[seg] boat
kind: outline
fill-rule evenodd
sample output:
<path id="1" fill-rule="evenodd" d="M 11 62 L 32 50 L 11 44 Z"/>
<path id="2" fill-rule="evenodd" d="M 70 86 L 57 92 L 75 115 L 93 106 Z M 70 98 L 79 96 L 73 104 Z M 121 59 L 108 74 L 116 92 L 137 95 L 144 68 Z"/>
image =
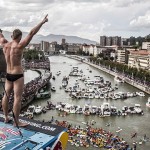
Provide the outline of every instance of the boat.
<path id="1" fill-rule="evenodd" d="M 80 72 L 77 66 L 75 66 L 71 69 L 71 73 L 70 71 L 69 76 L 82 76 L 82 72 Z"/>
<path id="2" fill-rule="evenodd" d="M 106 116 L 110 116 L 111 114 L 110 107 L 109 103 L 104 103 L 101 105 L 102 115 Z"/>
<path id="3" fill-rule="evenodd" d="M 53 86 L 50 88 L 52 89 L 50 90 L 55 92 L 56 90 L 57 89 Z"/>
<path id="4" fill-rule="evenodd" d="M 88 115 L 90 115 L 91 109 L 91 105 L 85 104 L 83 108 L 83 114 L 87 116 Z"/>
<path id="5" fill-rule="evenodd" d="M 36 96 L 37 99 L 41 99 L 50 98 L 51 96 L 51 95 L 50 91 L 45 91 L 43 92 L 37 93 Z"/>
<path id="6" fill-rule="evenodd" d="M 147 103 L 146 101 L 146 106 L 150 108 L 150 98 L 149 96 Z"/>
<path id="7" fill-rule="evenodd" d="M 92 106 L 91 108 L 91 112 L 90 113 L 95 115 L 98 109 L 98 107 L 96 106 Z"/>
<path id="8" fill-rule="evenodd" d="M 115 76 L 114 79 L 116 82 L 120 83 L 124 83 L 124 79 L 119 76 Z"/>
<path id="9" fill-rule="evenodd" d="M 17 127 L 13 126 L 13 121 L 8 122 L 10 123 L 5 124 L 4 121 L 4 116 L 2 112 L 0 112 L 0 133 L 1 131 L 0 138 L 0 149 L 3 150 L 27 150 L 44 150 L 49 149 L 51 150 L 66 149 L 67 142 L 68 140 L 68 136 L 67 129 L 63 127 L 55 125 L 49 123 L 41 122 L 36 120 L 30 119 L 28 119 L 24 117 L 19 117 L 19 121 L 29 124 L 27 126 L 23 128 L 21 127 L 18 129 Z M 12 116 L 13 115 L 9 115 L 10 118 L 13 119 Z"/>
<path id="10" fill-rule="evenodd" d="M 137 95 L 143 97 L 145 96 L 144 92 L 136 92 Z"/>
<path id="11" fill-rule="evenodd" d="M 27 110 L 27 112 L 30 112 L 35 113 L 35 108 L 37 108 L 33 105 L 30 105 Z"/>
<path id="12" fill-rule="evenodd" d="M 54 81 L 56 79 L 54 75 L 52 78 Z"/>
<path id="13" fill-rule="evenodd" d="M 42 107 L 40 106 L 36 106 L 35 109 L 35 114 L 39 114 L 42 113 Z"/>
<path id="14" fill-rule="evenodd" d="M 134 109 L 135 110 L 137 114 L 143 114 L 143 110 L 141 109 L 141 105 L 139 104 L 135 104 Z"/>
<path id="15" fill-rule="evenodd" d="M 64 78 L 63 76 L 62 83 L 62 87 L 66 87 L 68 84 L 68 82 L 69 78 L 65 76 Z"/>
<path id="16" fill-rule="evenodd" d="M 62 73 L 59 71 L 55 74 L 58 76 Z"/>

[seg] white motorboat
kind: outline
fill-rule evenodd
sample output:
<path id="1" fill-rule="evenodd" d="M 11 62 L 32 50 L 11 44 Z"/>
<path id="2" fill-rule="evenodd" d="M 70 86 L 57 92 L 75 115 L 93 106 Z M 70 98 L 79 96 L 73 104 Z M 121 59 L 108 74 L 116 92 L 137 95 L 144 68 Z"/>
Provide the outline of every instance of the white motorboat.
<path id="1" fill-rule="evenodd" d="M 41 106 L 37 106 L 35 109 L 35 114 L 39 114 L 42 113 L 42 107 Z"/>
<path id="2" fill-rule="evenodd" d="M 95 93 L 95 97 L 96 99 L 100 98 L 99 93 Z"/>
<path id="3" fill-rule="evenodd" d="M 36 107 L 34 105 L 30 105 L 27 110 L 27 112 L 30 112 L 35 113 L 35 111 Z"/>
<path id="4" fill-rule="evenodd" d="M 101 105 L 102 115 L 106 116 L 110 116 L 111 114 L 110 107 L 109 103 L 104 103 Z"/>
<path id="5" fill-rule="evenodd" d="M 75 107 L 71 104 L 66 103 L 66 104 L 63 110 L 64 111 L 68 113 L 70 113 L 71 108 L 73 110 L 74 108 Z M 75 114 L 75 109 L 74 112 Z M 73 111 L 72 111 L 72 112 L 73 112 Z"/>
<path id="6" fill-rule="evenodd" d="M 95 97 L 93 93 L 89 93 L 89 99 L 93 99 Z"/>
<path id="7" fill-rule="evenodd" d="M 69 75 L 70 76 L 82 76 L 82 74 L 79 70 L 77 66 L 74 66 L 71 71 Z"/>
<path id="8" fill-rule="evenodd" d="M 131 114 L 135 114 L 136 113 L 135 108 L 136 107 L 130 106 L 132 107 L 128 107 L 128 112 Z"/>
<path id="9" fill-rule="evenodd" d="M 143 112 L 142 108 L 141 110 L 141 105 L 139 104 L 135 104 L 134 109 L 135 110 L 137 114 L 142 114 Z"/>
<path id="10" fill-rule="evenodd" d="M 47 98 L 50 98 L 51 96 L 51 95 L 50 91 L 46 91 L 38 93 L 36 95 L 37 100 L 38 99 L 40 99 L 45 98 L 43 99 Z"/>
<path id="11" fill-rule="evenodd" d="M 146 106 L 150 108 L 150 98 L 149 96 L 147 103 L 146 101 Z"/>
<path id="12" fill-rule="evenodd" d="M 111 115 L 117 115 L 117 107 L 113 106 L 110 107 L 111 111 Z"/>
<path id="13" fill-rule="evenodd" d="M 144 92 L 136 92 L 137 95 L 143 97 L 145 96 Z"/>
<path id="14" fill-rule="evenodd" d="M 79 106 L 76 110 L 77 115 L 78 114 L 82 114 L 83 113 L 83 109 L 80 107 Z"/>
<path id="15" fill-rule="evenodd" d="M 90 115 L 91 109 L 91 105 L 85 104 L 83 110 L 83 114 L 86 115 Z"/>
<path id="16" fill-rule="evenodd" d="M 98 107 L 96 106 L 92 106 L 91 109 L 91 114 L 96 114 L 96 113 L 98 109 Z"/>
<path id="17" fill-rule="evenodd" d="M 116 82 L 120 83 L 124 83 L 124 79 L 119 76 L 115 76 L 114 79 Z"/>

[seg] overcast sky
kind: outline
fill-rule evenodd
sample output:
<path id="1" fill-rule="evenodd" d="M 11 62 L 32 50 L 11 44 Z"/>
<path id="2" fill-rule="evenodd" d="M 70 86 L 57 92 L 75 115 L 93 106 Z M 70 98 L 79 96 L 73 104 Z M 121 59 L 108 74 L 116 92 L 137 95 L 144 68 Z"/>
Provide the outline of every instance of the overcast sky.
<path id="1" fill-rule="evenodd" d="M 122 37 L 139 36 L 144 36 L 150 33 L 150 0 L 0 0 L 0 27 L 4 30 L 11 31 L 16 28 L 20 28 L 24 31 L 29 32 L 35 25 L 41 21 L 44 15 L 48 13 L 49 17 L 49 22 L 43 26 L 39 33 L 45 35 L 50 34 L 54 34 L 73 35 L 97 41 L 99 41 L 99 36 L 103 35 L 110 36 L 115 36 L 117 35 Z"/>

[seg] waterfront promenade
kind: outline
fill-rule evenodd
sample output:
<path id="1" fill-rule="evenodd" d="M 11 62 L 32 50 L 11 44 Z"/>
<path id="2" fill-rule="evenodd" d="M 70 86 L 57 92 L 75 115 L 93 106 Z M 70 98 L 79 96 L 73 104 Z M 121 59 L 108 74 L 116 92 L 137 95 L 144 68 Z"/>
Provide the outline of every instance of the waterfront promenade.
<path id="1" fill-rule="evenodd" d="M 98 65 L 93 62 L 87 61 L 89 60 L 84 60 L 83 57 L 75 55 L 65 55 L 66 57 L 78 60 L 78 61 L 82 61 L 82 62 L 94 67 L 103 71 L 113 76 L 118 76 L 118 73 L 115 72 L 110 70 L 111 69 L 108 69 L 101 65 L 100 64 Z M 122 74 L 120 75 L 124 80 L 125 82 L 143 91 L 147 93 L 148 94 L 150 94 L 150 87 L 147 86 L 135 81 L 134 79 L 131 79 L 127 77 Z"/>

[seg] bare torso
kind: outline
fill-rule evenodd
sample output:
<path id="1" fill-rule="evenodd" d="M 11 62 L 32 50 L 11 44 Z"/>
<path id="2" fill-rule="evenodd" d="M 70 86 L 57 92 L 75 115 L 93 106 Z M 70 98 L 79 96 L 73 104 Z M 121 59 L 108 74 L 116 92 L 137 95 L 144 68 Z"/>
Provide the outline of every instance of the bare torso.
<path id="1" fill-rule="evenodd" d="M 24 51 L 20 48 L 19 47 L 19 43 L 18 43 L 14 41 L 10 42 L 8 42 L 3 48 L 4 53 L 6 61 L 7 67 L 7 73 L 12 74 L 22 74 L 23 72 L 21 61 L 22 57 L 22 52 Z"/>

